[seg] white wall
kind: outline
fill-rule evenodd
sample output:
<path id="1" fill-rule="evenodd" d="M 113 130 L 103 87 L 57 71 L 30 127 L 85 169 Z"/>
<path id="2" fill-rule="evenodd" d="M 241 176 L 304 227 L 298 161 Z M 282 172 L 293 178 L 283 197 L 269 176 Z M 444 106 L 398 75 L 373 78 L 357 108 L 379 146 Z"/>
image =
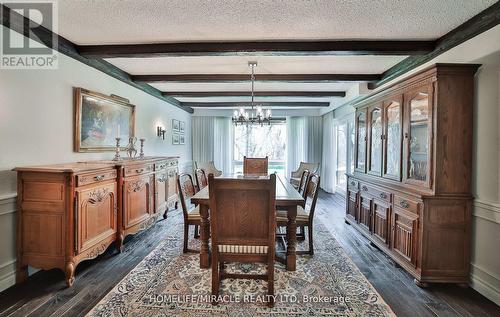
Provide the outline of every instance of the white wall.
<path id="1" fill-rule="evenodd" d="M 178 108 L 68 57 L 59 53 L 59 70 L 0 70 L 0 254 L 0 291 L 14 283 L 15 255 L 15 212 L 16 174 L 10 170 L 16 166 L 47 164 L 99 159 L 111 159 L 114 154 L 110 152 L 98 153 L 73 153 L 73 87 L 81 87 L 108 95 L 113 94 L 129 99 L 132 104 L 136 105 L 136 136 L 146 138 L 145 147 L 145 155 L 159 155 L 180 156 L 180 169 L 189 169 L 191 161 L 191 115 Z M 171 145 L 171 122 L 173 118 L 186 122 L 186 145 Z M 165 141 L 156 136 L 156 127 L 159 123 L 167 129 Z"/>
<path id="2" fill-rule="evenodd" d="M 500 140 L 500 52 L 474 61 L 483 64 L 476 76 L 474 126 L 474 160 L 473 183 L 473 193 L 475 197 L 473 213 L 473 232 L 471 270 L 471 277 L 472 287 L 493 301 L 500 305 L 500 251 L 499 247 L 500 239 Z"/>

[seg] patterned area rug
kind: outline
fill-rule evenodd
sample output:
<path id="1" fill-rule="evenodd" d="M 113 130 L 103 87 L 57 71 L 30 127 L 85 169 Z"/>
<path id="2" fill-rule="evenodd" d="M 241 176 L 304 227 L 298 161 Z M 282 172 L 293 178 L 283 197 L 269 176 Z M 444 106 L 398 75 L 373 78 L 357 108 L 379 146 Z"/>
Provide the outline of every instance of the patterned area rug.
<path id="1" fill-rule="evenodd" d="M 169 214 L 166 225 L 172 229 L 171 235 L 166 237 L 157 248 L 142 261 L 91 310 L 87 316 L 237 316 L 245 317 L 264 316 L 394 316 L 393 312 L 345 253 L 338 243 L 321 222 L 316 220 L 315 231 L 315 255 L 311 257 L 303 255 L 297 256 L 297 269 L 294 273 L 286 271 L 284 265 L 277 263 L 275 267 L 275 283 L 276 303 L 273 309 L 267 307 L 267 282 L 259 280 L 223 280 L 220 290 L 220 304 L 214 305 L 210 304 L 211 284 L 211 269 L 199 269 L 199 254 L 182 254 L 182 216 L 178 210 Z M 259 264 L 235 264 L 226 265 L 227 271 L 242 273 L 264 273 L 266 268 Z M 190 233 L 190 248 L 199 248 L 199 241 L 193 239 Z M 298 249 L 307 248 L 307 240 L 299 243 Z"/>

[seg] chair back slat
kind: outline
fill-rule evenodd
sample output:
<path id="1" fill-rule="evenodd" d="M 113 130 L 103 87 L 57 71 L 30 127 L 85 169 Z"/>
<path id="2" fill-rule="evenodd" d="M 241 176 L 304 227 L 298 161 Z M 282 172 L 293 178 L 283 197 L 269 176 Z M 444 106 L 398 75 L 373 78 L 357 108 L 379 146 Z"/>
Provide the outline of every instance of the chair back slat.
<path id="1" fill-rule="evenodd" d="M 208 181 L 207 176 L 204 169 L 198 168 L 195 171 L 195 176 L 198 189 L 199 190 L 203 189 L 204 188 L 208 185 Z"/>
<path id="2" fill-rule="evenodd" d="M 269 252 L 274 252 L 274 243 L 276 226 L 275 211 L 275 197 L 276 177 L 274 174 L 264 179 L 233 179 L 215 178 L 209 174 L 210 217 L 211 235 L 213 249 L 220 245 L 264 246 L 268 246 Z"/>
<path id="3" fill-rule="evenodd" d="M 306 193 L 307 183 L 309 179 L 310 171 L 306 169 L 302 173 L 298 189 L 298 191 L 305 199 Z"/>
<path id="4" fill-rule="evenodd" d="M 188 213 L 191 208 L 191 198 L 195 195 L 197 191 L 195 186 L 191 175 L 186 173 L 177 175 L 177 184 L 179 196 L 184 218 L 187 219 Z"/>
<path id="5" fill-rule="evenodd" d="M 305 209 L 309 214 L 309 218 L 312 218 L 314 214 L 317 198 L 319 193 L 320 183 L 320 177 L 317 173 L 312 173 L 309 177 L 307 183 L 306 189 L 304 197 L 306 201 L 305 204 Z"/>
<path id="6" fill-rule="evenodd" d="M 244 174 L 256 174 L 267 175 L 268 173 L 268 157 L 262 158 L 248 158 L 244 155 L 244 163 L 243 170 Z"/>

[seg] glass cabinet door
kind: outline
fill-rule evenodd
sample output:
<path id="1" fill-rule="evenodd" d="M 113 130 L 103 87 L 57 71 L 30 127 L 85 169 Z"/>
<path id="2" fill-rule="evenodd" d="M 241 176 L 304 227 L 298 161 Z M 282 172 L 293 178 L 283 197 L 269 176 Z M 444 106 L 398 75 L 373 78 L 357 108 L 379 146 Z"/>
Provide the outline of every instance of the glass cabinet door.
<path id="1" fill-rule="evenodd" d="M 432 98 L 430 94 L 431 88 L 427 87 L 423 88 L 411 94 L 407 95 L 406 110 L 407 108 L 407 127 L 405 133 L 405 148 L 407 152 L 406 156 L 405 179 L 406 183 L 414 183 L 422 185 L 428 184 L 430 177 L 429 173 L 430 159 L 430 138 L 432 126 L 431 122 L 431 104 Z"/>
<path id="2" fill-rule="evenodd" d="M 382 132 L 383 128 L 382 121 L 382 111 L 380 107 L 375 107 L 369 109 L 370 131 L 370 137 L 369 166 L 369 170 L 368 168 L 370 174 L 379 175 L 381 174 L 382 162 Z"/>
<path id="3" fill-rule="evenodd" d="M 401 174 L 401 160 L 402 128 L 402 97 L 396 97 L 384 102 L 384 137 L 385 141 L 384 150 L 384 167 L 383 176 L 391 179 L 400 180 Z"/>
<path id="4" fill-rule="evenodd" d="M 366 143 L 367 129 L 366 112 L 367 111 L 363 110 L 356 115 L 356 135 L 355 166 L 355 170 L 364 173 L 366 172 L 366 151 L 367 141 Z"/>

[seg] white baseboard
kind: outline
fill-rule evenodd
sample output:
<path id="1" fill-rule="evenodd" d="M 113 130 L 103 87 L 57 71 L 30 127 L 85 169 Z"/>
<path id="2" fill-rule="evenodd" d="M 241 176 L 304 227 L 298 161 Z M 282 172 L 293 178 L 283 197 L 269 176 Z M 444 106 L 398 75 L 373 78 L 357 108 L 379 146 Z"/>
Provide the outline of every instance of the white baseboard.
<path id="1" fill-rule="evenodd" d="M 14 285 L 15 284 L 16 266 L 16 261 L 14 260 L 9 262 L 8 262 L 0 266 L 0 292 Z"/>
<path id="2" fill-rule="evenodd" d="M 16 266 L 16 258 L 10 258 L 5 256 L 13 252 L 9 250 L 3 250 L 0 252 L 8 252 L 5 254 L 0 254 L 1 261 L 7 261 L 0 264 L 0 292 L 6 289 L 15 284 Z M 0 221 L 12 221 L 7 217 L 13 217 L 16 212 L 16 200 L 17 196 L 14 192 L 14 194 L 4 195 L 0 197 Z M 8 245 L 12 245 L 13 248 L 15 244 L 15 238 L 10 241 L 3 241 Z M 7 236 L 2 236 L 2 240 L 3 239 L 11 240 L 8 234 Z"/>
<path id="3" fill-rule="evenodd" d="M 495 303 L 500 306 L 500 279 L 494 276 L 490 273 L 475 264 L 471 264 L 471 287 Z"/>

